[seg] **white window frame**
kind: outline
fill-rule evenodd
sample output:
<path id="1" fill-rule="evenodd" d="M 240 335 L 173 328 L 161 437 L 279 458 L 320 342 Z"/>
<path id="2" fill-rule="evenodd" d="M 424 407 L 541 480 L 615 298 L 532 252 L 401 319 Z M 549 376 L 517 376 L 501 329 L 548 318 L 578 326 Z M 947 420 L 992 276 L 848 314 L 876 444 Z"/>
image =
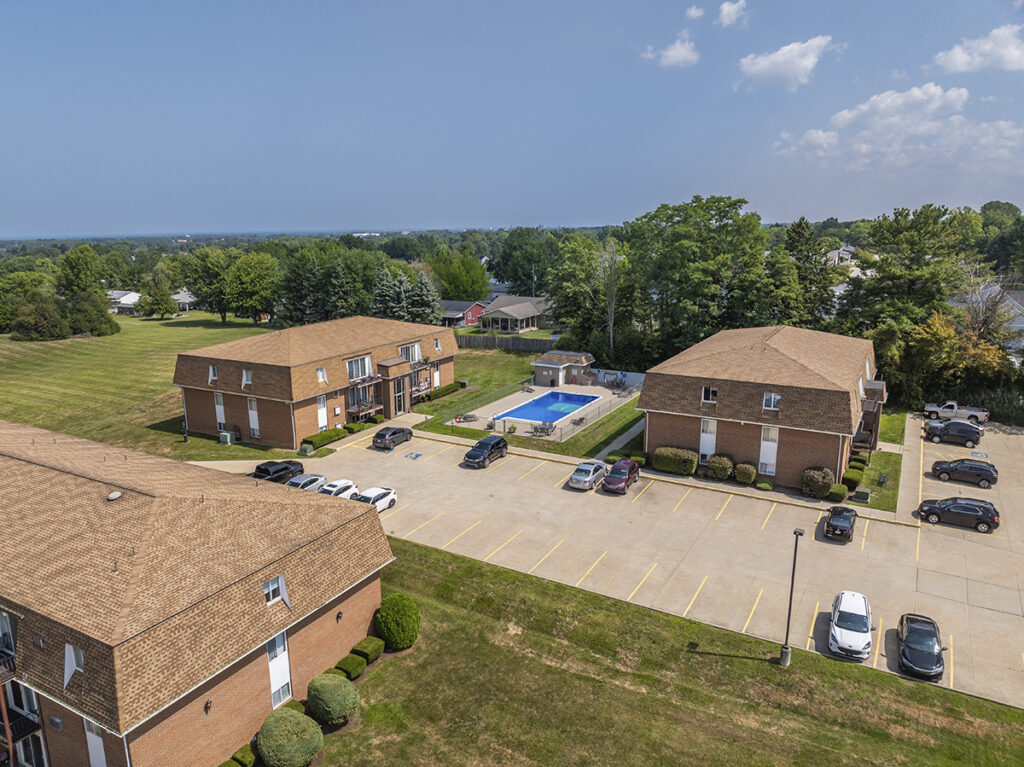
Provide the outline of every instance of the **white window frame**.
<path id="1" fill-rule="evenodd" d="M 763 410 L 770 411 L 777 411 L 780 409 L 781 399 L 781 395 L 777 393 L 767 392 L 763 394 Z M 768 403 L 774 400 L 774 405 Z M 770 398 L 775 398 L 772 400 L 768 399 Z"/>
<path id="2" fill-rule="evenodd" d="M 707 386 L 703 386 L 701 394 L 701 404 L 717 404 L 717 387 Z M 710 392 L 711 399 L 707 399 L 705 395 Z"/>
<path id="3" fill-rule="evenodd" d="M 866 379 L 870 381 L 871 379 L 870 362 L 869 358 L 865 360 Z"/>
<path id="4" fill-rule="evenodd" d="M 357 381 L 371 376 L 372 366 L 371 355 L 365 355 L 363 356 L 347 360 L 346 365 L 350 381 Z M 365 370 L 361 374 L 353 375 L 353 367 L 354 363 L 359 368 Z"/>
<path id="5" fill-rule="evenodd" d="M 865 395 L 864 382 L 864 377 L 859 377 L 858 384 L 859 392 L 862 399 Z"/>
<path id="6" fill-rule="evenodd" d="M 405 360 L 411 364 L 422 360 L 422 355 L 419 342 L 405 345 L 399 347 L 400 356 Z"/>
<path id="7" fill-rule="evenodd" d="M 777 447 L 779 439 L 779 428 L 770 426 L 762 426 L 761 439 L 761 444 L 766 443 L 774 443 L 776 447 L 775 463 L 764 463 L 759 460 L 758 469 L 758 473 L 767 476 L 775 476 L 777 469 Z"/>
<path id="8" fill-rule="evenodd" d="M 260 432 L 258 410 L 257 402 L 256 398 L 249 397 L 247 400 L 247 405 L 249 424 L 249 430 L 252 439 L 260 440 Z"/>
<path id="9" fill-rule="evenodd" d="M 283 580 L 283 576 L 278 575 L 264 583 L 262 586 L 266 605 L 269 606 L 277 602 L 282 600 Z"/>
<path id="10" fill-rule="evenodd" d="M 217 427 L 218 431 L 226 431 L 226 417 L 224 409 L 224 400 L 222 392 L 214 392 L 215 417 L 217 420 Z"/>
<path id="11" fill-rule="evenodd" d="M 710 435 L 714 437 L 715 449 L 717 449 L 717 420 L 713 419 L 701 419 L 701 442 L 704 443 L 703 435 Z M 699 448 L 698 450 L 699 460 L 699 464 L 706 465 L 710 457 L 715 452 L 705 453 Z"/>
<path id="12" fill-rule="evenodd" d="M 75 672 L 84 672 L 84 654 L 81 649 L 69 643 L 65 643 L 64 689 L 66 688 Z"/>
<path id="13" fill-rule="evenodd" d="M 441 342 L 440 338 L 435 338 L 434 341 L 434 345 L 435 351 L 441 352 L 442 348 Z"/>
<path id="14" fill-rule="evenodd" d="M 209 367 L 208 384 L 212 384 L 214 382 L 218 380 L 218 369 L 216 364 L 210 364 Z"/>
<path id="15" fill-rule="evenodd" d="M 326 367 L 320 367 L 316 369 L 317 377 L 319 383 L 328 384 L 329 382 Z"/>
<path id="16" fill-rule="evenodd" d="M 249 386 L 253 384 L 254 371 L 251 369 L 242 369 L 242 387 Z"/>
<path id="17" fill-rule="evenodd" d="M 292 698 L 291 684 L 290 681 L 283 684 L 281 688 L 272 692 L 272 707 L 275 709 L 282 705 Z M 279 693 L 281 694 L 279 698 Z"/>

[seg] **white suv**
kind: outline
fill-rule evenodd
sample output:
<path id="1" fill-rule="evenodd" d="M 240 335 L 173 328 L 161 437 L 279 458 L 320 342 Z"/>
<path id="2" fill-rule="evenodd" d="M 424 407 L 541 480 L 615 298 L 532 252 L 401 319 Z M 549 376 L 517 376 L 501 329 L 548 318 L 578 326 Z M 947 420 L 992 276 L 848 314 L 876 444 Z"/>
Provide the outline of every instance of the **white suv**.
<path id="1" fill-rule="evenodd" d="M 851 591 L 842 591 L 836 597 L 833 603 L 830 622 L 828 649 L 837 656 L 859 660 L 867 660 L 870 654 L 872 643 L 871 633 L 874 629 L 871 622 L 871 613 L 868 601 L 864 595 Z"/>

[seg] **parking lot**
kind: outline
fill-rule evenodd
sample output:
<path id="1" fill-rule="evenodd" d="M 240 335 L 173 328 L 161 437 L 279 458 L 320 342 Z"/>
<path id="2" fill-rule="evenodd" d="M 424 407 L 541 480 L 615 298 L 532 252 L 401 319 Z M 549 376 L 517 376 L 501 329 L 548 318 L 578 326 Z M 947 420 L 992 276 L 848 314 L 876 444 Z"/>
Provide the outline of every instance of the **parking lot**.
<path id="1" fill-rule="evenodd" d="M 920 476 L 920 491 L 926 498 L 962 494 L 990 497 L 1004 515 L 1002 527 L 989 535 L 952 527 L 899 525 L 877 520 L 859 520 L 852 543 L 837 543 L 822 537 L 821 511 L 798 504 L 645 476 L 624 497 L 571 490 L 564 484 L 573 467 L 562 460 L 514 454 L 478 471 L 459 465 L 465 446 L 418 435 L 388 454 L 371 449 L 368 435 L 344 445 L 332 456 L 307 462 L 307 470 L 354 480 L 363 489 L 375 484 L 397 489 L 398 504 L 380 515 L 388 534 L 780 643 L 785 635 L 794 528 L 802 528 L 790 640 L 793 646 L 827 653 L 828 616 L 834 595 L 844 588 L 863 592 L 871 602 L 877 635 L 868 666 L 897 671 L 895 627 L 901 613 L 919 611 L 936 619 L 944 635 L 947 671 L 940 684 L 1024 707 L 1024 542 L 1013 518 L 1011 500 L 1024 492 L 1020 439 L 991 427 L 983 446 L 1000 469 L 1000 484 L 988 491 Z M 914 455 L 925 471 L 937 457 L 968 455 L 964 448 L 925 443 Z M 921 439 L 910 421 L 906 440 Z"/>

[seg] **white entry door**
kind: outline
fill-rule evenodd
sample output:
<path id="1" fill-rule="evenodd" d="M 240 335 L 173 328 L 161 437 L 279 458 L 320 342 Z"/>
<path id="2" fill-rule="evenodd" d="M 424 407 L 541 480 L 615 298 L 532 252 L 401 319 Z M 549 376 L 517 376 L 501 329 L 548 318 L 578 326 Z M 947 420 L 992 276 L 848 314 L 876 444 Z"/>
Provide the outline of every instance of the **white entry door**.
<path id="1" fill-rule="evenodd" d="M 90 721 L 85 720 L 86 741 L 90 767 L 106 767 L 106 762 L 102 737 L 102 730 Z"/>
<path id="2" fill-rule="evenodd" d="M 699 463 L 706 464 L 710 456 L 715 453 L 716 445 L 716 440 L 717 422 L 712 419 L 702 419 L 701 424 L 700 447 L 699 454 L 700 452 Z"/>
<path id="3" fill-rule="evenodd" d="M 318 430 L 322 432 L 327 429 L 328 419 L 327 414 L 326 395 L 321 395 L 317 397 L 317 408 Z"/>
<path id="4" fill-rule="evenodd" d="M 777 454 L 779 431 L 777 427 L 770 427 L 766 426 L 762 428 L 760 448 L 759 467 L 759 473 L 764 475 L 771 476 L 775 475 L 776 471 Z"/>
<path id="5" fill-rule="evenodd" d="M 281 632 L 267 643 L 267 650 L 269 663 L 272 698 L 272 704 L 275 709 L 291 697 L 290 674 L 286 632 Z"/>
<path id="6" fill-rule="evenodd" d="M 433 374 L 433 389 L 436 389 L 440 387 L 440 367 L 439 363 L 434 363 Z"/>
<path id="7" fill-rule="evenodd" d="M 224 430 L 226 422 L 223 398 L 222 392 L 215 392 L 214 394 L 215 414 L 218 430 Z"/>

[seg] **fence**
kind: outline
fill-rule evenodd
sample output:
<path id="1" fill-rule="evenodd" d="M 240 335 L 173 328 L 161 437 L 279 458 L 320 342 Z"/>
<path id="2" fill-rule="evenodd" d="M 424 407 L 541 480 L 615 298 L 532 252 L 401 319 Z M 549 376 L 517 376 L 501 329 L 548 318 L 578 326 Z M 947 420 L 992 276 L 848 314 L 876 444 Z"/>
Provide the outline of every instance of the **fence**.
<path id="1" fill-rule="evenodd" d="M 483 393 L 472 399 L 464 401 L 457 406 L 440 413 L 434 418 L 443 423 L 448 423 L 461 414 L 470 413 L 479 408 L 522 390 L 524 385 L 531 384 L 533 380 L 532 376 L 518 382 L 507 385 L 501 388 Z M 485 424 L 482 423 L 473 427 L 482 429 Z"/>
<path id="2" fill-rule="evenodd" d="M 518 336 L 511 336 L 455 334 L 458 347 L 463 348 L 488 349 L 503 349 L 513 351 L 536 353 L 547 352 L 553 348 L 554 343 L 551 339 L 535 338 L 526 338 Z"/>
<path id="3" fill-rule="evenodd" d="M 563 442 L 625 404 L 630 403 L 635 404 L 639 392 L 631 391 L 628 396 L 616 396 L 604 402 L 599 403 L 596 408 L 587 409 L 583 415 L 578 418 L 568 417 L 548 434 L 538 434 L 532 433 L 536 425 L 532 423 L 520 421 L 513 419 L 502 419 L 496 422 L 494 429 L 495 433 L 508 433 L 508 427 L 515 424 L 515 435 L 548 439 L 559 442 Z"/>

